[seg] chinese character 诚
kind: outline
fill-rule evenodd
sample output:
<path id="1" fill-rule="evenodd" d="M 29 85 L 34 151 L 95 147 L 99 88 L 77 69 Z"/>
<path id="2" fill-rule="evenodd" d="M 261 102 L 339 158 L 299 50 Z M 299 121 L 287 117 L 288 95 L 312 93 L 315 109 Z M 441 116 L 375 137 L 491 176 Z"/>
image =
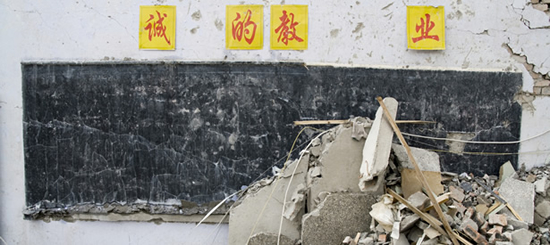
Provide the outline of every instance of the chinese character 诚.
<path id="1" fill-rule="evenodd" d="M 437 35 L 429 35 L 429 32 L 435 27 L 435 23 L 432 21 L 430 21 L 430 14 L 425 14 L 426 20 L 423 19 L 425 18 L 420 18 L 421 21 L 420 25 L 416 25 L 416 32 L 420 32 L 421 36 L 412 38 L 413 43 L 415 43 L 421 40 L 428 39 L 432 39 L 438 41 L 439 41 L 439 36 Z"/>
<path id="2" fill-rule="evenodd" d="M 240 13 L 236 13 L 237 17 L 232 21 L 232 31 L 233 39 L 235 39 L 239 41 L 241 41 L 244 33 L 244 38 L 247 43 L 250 44 L 253 42 L 255 35 L 257 27 L 257 24 L 252 21 L 251 20 L 252 12 L 249 8 L 246 12 L 245 16 L 244 16 L 241 21 L 241 17 Z"/>
<path id="3" fill-rule="evenodd" d="M 281 41 L 286 45 L 288 45 L 288 41 L 293 40 L 295 40 L 299 42 L 303 42 L 303 39 L 297 36 L 296 33 L 296 27 L 299 23 L 294 21 L 294 14 L 292 13 L 291 12 L 288 16 L 286 10 L 282 10 L 283 14 L 279 19 L 281 20 L 281 24 L 275 29 L 275 33 L 279 33 L 279 38 L 278 36 L 277 42 L 281 42 Z"/>
<path id="4" fill-rule="evenodd" d="M 155 19 L 154 14 L 150 14 L 150 18 L 145 22 L 149 24 L 144 28 L 144 29 L 149 31 L 148 36 L 149 40 L 151 41 L 153 36 L 154 37 L 163 37 L 168 44 L 172 44 L 171 43 L 169 39 L 166 35 L 166 28 L 167 28 L 163 23 L 164 20 L 167 16 L 166 12 L 161 15 L 161 13 L 157 11 L 156 12 L 158 16 L 158 20 L 153 22 L 149 22 Z"/>

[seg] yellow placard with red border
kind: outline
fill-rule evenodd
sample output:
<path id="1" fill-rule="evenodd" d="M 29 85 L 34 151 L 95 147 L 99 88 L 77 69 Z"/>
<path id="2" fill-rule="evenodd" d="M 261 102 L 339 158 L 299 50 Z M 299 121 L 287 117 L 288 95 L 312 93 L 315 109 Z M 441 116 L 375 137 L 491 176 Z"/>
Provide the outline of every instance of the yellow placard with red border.
<path id="1" fill-rule="evenodd" d="M 270 38 L 270 45 L 272 50 L 306 50 L 308 46 L 308 5 L 271 5 Z"/>
<path id="2" fill-rule="evenodd" d="M 435 7 L 431 6 L 407 6 L 407 41 L 409 49 L 432 50 L 445 50 L 445 22 L 444 7 L 442 6 Z"/>
<path id="3" fill-rule="evenodd" d="M 139 41 L 139 49 L 164 50 L 175 50 L 175 43 L 176 39 L 175 35 L 176 31 L 176 6 L 140 6 L 140 18 Z"/>
<path id="4" fill-rule="evenodd" d="M 263 5 L 226 5 L 226 33 L 225 37 L 227 49 L 242 49 L 246 50 L 259 49 L 263 48 Z"/>

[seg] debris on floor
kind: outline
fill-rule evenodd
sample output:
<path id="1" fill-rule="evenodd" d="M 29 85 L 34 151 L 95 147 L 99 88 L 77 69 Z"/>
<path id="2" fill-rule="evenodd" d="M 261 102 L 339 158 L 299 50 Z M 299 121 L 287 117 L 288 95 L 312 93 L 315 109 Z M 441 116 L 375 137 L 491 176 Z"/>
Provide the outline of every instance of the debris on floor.
<path id="1" fill-rule="evenodd" d="M 318 135 L 300 154 L 299 159 L 292 161 L 272 177 L 253 183 L 241 196 L 231 210 L 229 226 L 229 244 L 302 244 L 306 245 L 325 244 L 343 244 L 364 245 L 387 244 L 550 244 L 550 196 L 549 165 L 526 171 L 524 167 L 516 171 L 510 162 L 503 163 L 499 176 L 474 176 L 468 173 L 461 174 L 442 172 L 437 154 L 420 148 L 409 147 L 405 144 L 391 144 L 394 132 L 389 123 L 394 121 L 398 101 L 388 97 L 384 101 L 393 118 L 387 119 L 379 109 L 374 120 L 359 117 L 350 120 Z"/>

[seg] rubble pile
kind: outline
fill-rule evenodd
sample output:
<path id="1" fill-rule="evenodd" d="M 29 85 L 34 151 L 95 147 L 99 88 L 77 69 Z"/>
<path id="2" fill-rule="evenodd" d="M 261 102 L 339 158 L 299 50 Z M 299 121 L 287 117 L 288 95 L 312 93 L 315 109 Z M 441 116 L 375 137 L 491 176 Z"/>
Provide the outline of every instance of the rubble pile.
<path id="1" fill-rule="evenodd" d="M 273 176 L 250 185 L 231 209 L 229 225 L 229 244 L 244 244 L 253 245 L 276 244 L 292 245 L 343 244 L 363 245 L 390 244 L 404 245 L 411 244 L 550 244 L 549 224 L 550 220 L 550 209 L 549 170 L 548 166 L 527 171 L 523 168 L 516 171 L 510 162 L 502 164 L 499 176 L 476 176 L 466 173 L 459 174 L 442 172 L 437 153 L 406 145 L 394 122 L 398 104 L 393 98 L 386 98 L 382 102 L 374 120 L 359 117 L 319 134 L 300 154 L 300 158 L 290 162 Z M 393 144 L 394 129 L 402 144 Z"/>
<path id="2" fill-rule="evenodd" d="M 527 172 L 523 167 L 516 172 L 509 161 L 501 166 L 500 176 L 491 176 L 487 175 L 480 177 L 467 174 L 441 173 L 444 192 L 437 197 L 447 220 L 455 232 L 467 242 L 474 244 L 512 244 L 516 245 L 527 244 L 550 244 L 550 235 L 549 231 L 550 219 L 550 183 L 548 179 L 550 172 L 550 166 L 534 168 Z M 373 205 L 370 214 L 373 218 L 370 230 L 356 234 L 352 234 L 344 239 L 343 244 L 360 244 L 364 245 L 385 244 L 452 244 L 451 240 L 409 209 L 405 204 L 394 199 L 391 195 L 385 194 Z M 407 196 L 406 202 L 428 215 L 438 218 L 424 189 Z M 402 178 L 400 174 L 404 168 L 398 164 L 390 163 L 391 171 L 386 177 L 386 183 L 389 189 L 403 196 L 403 189 L 408 187 L 402 186 Z"/>

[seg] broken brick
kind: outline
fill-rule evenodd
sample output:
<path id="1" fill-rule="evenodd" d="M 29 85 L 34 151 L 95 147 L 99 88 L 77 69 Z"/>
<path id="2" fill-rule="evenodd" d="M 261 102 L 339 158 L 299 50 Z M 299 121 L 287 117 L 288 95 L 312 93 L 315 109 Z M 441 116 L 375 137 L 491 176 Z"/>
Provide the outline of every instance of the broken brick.
<path id="1" fill-rule="evenodd" d="M 489 218 L 488 222 L 490 223 L 488 224 L 494 225 L 507 226 L 507 219 L 506 215 L 502 214 L 490 214 L 488 218 Z"/>
<path id="2" fill-rule="evenodd" d="M 463 230 L 463 232 L 467 235 L 478 244 L 488 244 L 488 242 L 484 236 L 482 234 L 478 233 L 476 229 L 474 229 L 474 227 L 470 225 L 466 225 Z"/>

